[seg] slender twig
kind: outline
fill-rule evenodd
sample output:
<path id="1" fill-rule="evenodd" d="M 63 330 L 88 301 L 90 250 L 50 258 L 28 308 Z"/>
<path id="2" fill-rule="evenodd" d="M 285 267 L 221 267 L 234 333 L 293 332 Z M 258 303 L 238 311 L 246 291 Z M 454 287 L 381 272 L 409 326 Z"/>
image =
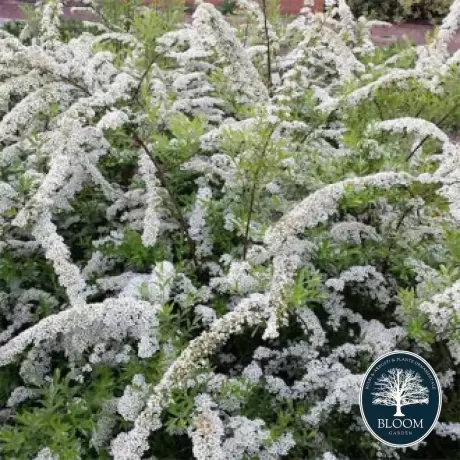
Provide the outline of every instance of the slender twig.
<path id="1" fill-rule="evenodd" d="M 425 107 L 425 106 L 423 103 L 422 105 L 415 115 L 414 117 L 417 118 L 419 117 Z"/>
<path id="2" fill-rule="evenodd" d="M 425 143 L 430 137 L 430 135 L 427 135 L 418 143 L 416 147 L 413 148 L 413 149 L 407 157 L 406 160 L 410 160 L 413 156 Z M 458 107 L 456 104 L 452 109 L 451 109 L 436 123 L 434 124 L 438 125 L 442 124 Z"/>
<path id="3" fill-rule="evenodd" d="M 377 108 L 381 121 L 384 121 L 385 118 L 384 117 L 382 109 L 379 103 L 378 102 L 376 96 L 373 100 L 375 105 Z M 384 140 L 384 135 L 383 130 L 380 134 L 380 140 L 382 144 Z"/>
<path id="4" fill-rule="evenodd" d="M 137 97 L 139 93 L 143 82 L 145 78 L 151 69 L 155 62 L 158 56 L 159 55 L 154 55 L 149 64 L 145 70 L 142 74 L 139 81 L 134 93 L 134 97 L 138 98 Z"/>
<path id="5" fill-rule="evenodd" d="M 57 75 L 58 78 L 67 83 L 71 85 L 85 93 L 88 96 L 92 96 L 92 93 L 85 87 L 76 82 L 70 78 L 66 77 L 62 75 Z"/>
<path id="6" fill-rule="evenodd" d="M 249 36 L 249 17 L 246 21 L 245 28 L 244 49 L 245 48 L 247 48 Z"/>
<path id="7" fill-rule="evenodd" d="M 419 149 L 423 146 L 425 142 L 429 139 L 430 135 L 427 135 L 416 145 L 407 157 L 406 160 L 410 160 Z"/>
<path id="8" fill-rule="evenodd" d="M 249 204 L 248 214 L 245 231 L 244 242 L 243 259 L 245 260 L 246 259 L 247 251 L 249 243 L 249 234 L 250 226 L 255 198 L 257 186 L 257 184 L 256 180 L 255 180 L 251 189 L 250 199 Z"/>
<path id="9" fill-rule="evenodd" d="M 154 164 L 157 171 L 158 177 L 162 186 L 167 192 L 170 198 L 176 218 L 183 233 L 186 238 L 188 244 L 190 256 L 192 259 L 197 269 L 200 267 L 196 254 L 196 247 L 195 243 L 191 238 L 188 231 L 188 226 L 184 217 L 180 206 L 168 182 L 164 168 L 159 160 L 135 131 L 133 133 L 133 137 L 137 144 L 139 144 Z"/>
<path id="10" fill-rule="evenodd" d="M 96 8 L 94 5 L 90 4 L 89 7 L 89 8 L 93 10 L 96 15 L 100 17 L 102 21 L 107 28 L 108 29 L 114 31 L 113 24 L 110 23 L 110 22 L 105 16 L 100 9 Z M 119 28 L 115 26 L 115 28 L 120 30 Z"/>
<path id="11" fill-rule="evenodd" d="M 299 143 L 299 147 L 305 142 L 310 135 L 314 133 L 317 128 L 318 127 L 313 127 L 305 133 L 305 134 L 302 138 Z"/>
<path id="12" fill-rule="evenodd" d="M 253 183 L 251 188 L 247 219 L 245 231 L 243 247 L 243 259 L 246 259 L 247 252 L 249 244 L 249 233 L 252 216 L 254 208 L 255 199 L 258 185 L 258 176 L 262 167 L 261 164 L 259 164 L 255 173 Z M 263 146 L 261 156 L 262 161 L 267 151 L 268 145 L 275 129 L 275 127 L 272 127 Z"/>
<path id="13" fill-rule="evenodd" d="M 408 215 L 414 208 L 413 206 L 408 206 L 403 212 L 398 220 L 397 224 L 395 228 L 395 231 L 398 232 L 404 220 Z"/>
<path id="14" fill-rule="evenodd" d="M 92 96 L 92 94 L 86 87 L 70 78 L 58 73 L 56 73 L 49 69 L 45 67 L 39 67 L 40 70 L 50 75 L 53 79 L 62 81 L 69 84 L 83 92 L 88 96 Z"/>
<path id="15" fill-rule="evenodd" d="M 270 41 L 268 24 L 267 17 L 267 11 L 266 0 L 262 0 L 262 7 L 264 19 L 264 30 L 267 47 L 267 74 L 268 79 L 267 83 L 270 97 L 272 96 L 272 89 L 273 85 L 272 80 L 272 75 L 271 52 L 271 45 Z"/>
<path id="16" fill-rule="evenodd" d="M 378 104 L 377 98 L 374 98 L 374 103 L 376 106 L 378 110 L 381 121 L 383 121 L 385 119 L 383 113 L 382 109 L 379 103 Z"/>
<path id="17" fill-rule="evenodd" d="M 388 248 L 387 256 L 382 260 L 382 273 L 386 270 L 388 266 L 392 250 L 395 248 L 396 238 L 403 223 L 405 219 L 414 208 L 413 206 L 409 206 L 404 209 L 402 213 L 399 217 L 395 229 L 395 231 L 389 243 Z"/>

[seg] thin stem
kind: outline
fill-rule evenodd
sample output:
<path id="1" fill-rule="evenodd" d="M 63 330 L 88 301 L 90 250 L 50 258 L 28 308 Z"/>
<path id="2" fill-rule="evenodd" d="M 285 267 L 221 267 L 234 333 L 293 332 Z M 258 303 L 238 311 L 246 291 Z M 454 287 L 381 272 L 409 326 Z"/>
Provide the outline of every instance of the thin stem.
<path id="1" fill-rule="evenodd" d="M 384 117 L 382 109 L 376 98 L 374 98 L 374 103 L 376 106 L 378 110 L 381 121 L 384 121 Z"/>
<path id="2" fill-rule="evenodd" d="M 58 75 L 58 78 L 67 83 L 71 85 L 85 93 L 88 96 L 92 96 L 92 93 L 85 87 L 74 81 L 70 78 L 60 75 Z"/>
<path id="3" fill-rule="evenodd" d="M 151 69 L 155 62 L 158 56 L 156 55 L 154 55 L 154 56 L 145 70 L 141 76 L 137 86 L 135 90 L 134 97 L 138 98 L 137 97 L 139 93 L 143 82 L 145 78 Z"/>
<path id="4" fill-rule="evenodd" d="M 243 259 L 246 260 L 247 252 L 249 244 L 249 235 L 250 225 L 254 208 L 255 200 L 258 184 L 258 176 L 260 172 L 262 167 L 260 162 L 255 173 L 254 178 L 253 184 L 251 188 L 247 219 L 244 238 L 243 249 Z M 261 160 L 263 160 L 267 151 L 268 145 L 275 129 L 275 127 L 272 127 L 266 140 L 263 147 L 261 155 Z"/>
<path id="5" fill-rule="evenodd" d="M 248 48 L 247 47 L 249 36 L 249 18 L 246 20 L 245 31 L 244 48 Z"/>
<path id="6" fill-rule="evenodd" d="M 378 102 L 376 96 L 373 100 L 375 105 L 377 108 L 381 121 L 384 121 L 384 117 L 382 109 L 379 103 Z M 383 130 L 380 134 L 380 142 L 383 143 L 384 141 L 384 135 Z"/>
<path id="7" fill-rule="evenodd" d="M 430 135 L 428 135 L 424 137 L 410 153 L 407 157 L 406 160 L 410 160 L 413 156 L 424 144 L 430 137 Z M 434 124 L 438 125 L 442 124 L 457 108 L 458 106 L 456 105 L 450 110 L 436 123 Z"/>
<path id="8" fill-rule="evenodd" d="M 299 146 L 300 147 L 307 139 L 310 135 L 314 133 L 317 128 L 315 127 L 311 129 L 304 135 L 300 141 Z"/>
<path id="9" fill-rule="evenodd" d="M 255 180 L 251 189 L 248 214 L 245 231 L 244 242 L 243 257 L 244 261 L 246 259 L 247 251 L 249 243 L 249 233 L 253 210 L 256 192 L 257 184 L 256 180 Z"/>
<path id="10" fill-rule="evenodd" d="M 419 117 L 425 107 L 425 104 L 422 104 L 422 105 L 415 115 L 414 117 L 417 118 Z"/>
<path id="11" fill-rule="evenodd" d="M 415 154 L 424 144 L 428 139 L 429 139 L 430 135 L 427 135 L 417 144 L 407 157 L 406 160 L 410 160 Z"/>
<path id="12" fill-rule="evenodd" d="M 408 206 L 403 212 L 398 220 L 397 224 L 395 228 L 395 232 L 398 232 L 404 220 L 414 208 L 413 206 Z"/>
<path id="13" fill-rule="evenodd" d="M 61 74 L 56 73 L 49 69 L 45 67 L 43 67 L 39 69 L 48 74 L 56 80 L 60 80 L 73 86 L 83 92 L 88 96 L 92 96 L 92 94 L 86 87 L 79 83 L 74 81 L 74 80 Z"/>
<path id="14" fill-rule="evenodd" d="M 389 243 L 387 256 L 383 259 L 382 264 L 382 272 L 385 272 L 389 265 L 389 262 L 392 250 L 394 249 L 397 238 L 398 233 L 405 219 L 414 208 L 413 206 L 409 206 L 404 209 L 402 213 L 398 219 L 395 229 L 395 231 Z"/>
<path id="15" fill-rule="evenodd" d="M 100 17 L 105 26 L 110 30 L 114 31 L 113 25 L 110 22 L 104 15 L 101 10 L 95 7 L 94 5 L 90 4 L 89 7 L 93 10 L 96 15 Z M 116 29 L 120 30 L 119 28 L 115 26 L 117 28 Z"/>
<path id="16" fill-rule="evenodd" d="M 172 203 L 174 212 L 178 221 L 180 227 L 187 240 L 190 255 L 197 269 L 200 267 L 196 254 L 196 247 L 195 243 L 191 238 L 188 232 L 188 227 L 180 206 L 168 182 L 165 171 L 162 164 L 136 132 L 133 132 L 133 138 L 142 148 L 154 164 L 161 184 L 168 194 Z"/>
<path id="17" fill-rule="evenodd" d="M 268 82 L 267 82 L 270 98 L 272 95 L 272 89 L 273 85 L 272 80 L 272 75 L 271 52 L 271 46 L 268 27 L 267 15 L 267 11 L 266 0 L 262 0 L 262 7 L 264 19 L 264 30 L 267 47 L 267 72 Z"/>

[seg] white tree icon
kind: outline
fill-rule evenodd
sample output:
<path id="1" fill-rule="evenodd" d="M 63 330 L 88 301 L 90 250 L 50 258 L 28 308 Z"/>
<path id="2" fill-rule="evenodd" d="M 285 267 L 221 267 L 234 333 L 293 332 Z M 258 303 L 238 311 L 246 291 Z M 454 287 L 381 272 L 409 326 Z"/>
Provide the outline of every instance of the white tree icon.
<path id="1" fill-rule="evenodd" d="M 428 388 L 422 385 L 423 381 L 419 373 L 410 370 L 406 370 L 398 368 L 392 368 L 375 381 L 376 392 L 371 394 L 375 397 L 372 404 L 377 405 L 396 406 L 396 413 L 393 415 L 400 417 L 405 415 L 401 411 L 401 407 L 414 404 L 428 404 L 429 400 L 429 392 Z"/>

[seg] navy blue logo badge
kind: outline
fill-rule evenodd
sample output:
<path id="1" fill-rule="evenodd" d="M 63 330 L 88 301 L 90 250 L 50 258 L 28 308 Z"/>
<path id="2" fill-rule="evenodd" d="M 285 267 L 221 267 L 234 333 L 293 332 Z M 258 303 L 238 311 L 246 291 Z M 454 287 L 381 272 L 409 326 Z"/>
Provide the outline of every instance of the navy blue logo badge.
<path id="1" fill-rule="evenodd" d="M 394 447 L 406 447 L 414 445 L 423 440 L 434 428 L 438 420 L 442 403 L 442 394 L 439 382 L 435 372 L 425 360 L 414 353 L 403 351 L 395 351 L 382 356 L 372 364 L 365 375 L 361 386 L 360 397 L 360 408 L 363 419 L 368 429 L 375 438 L 387 445 Z"/>

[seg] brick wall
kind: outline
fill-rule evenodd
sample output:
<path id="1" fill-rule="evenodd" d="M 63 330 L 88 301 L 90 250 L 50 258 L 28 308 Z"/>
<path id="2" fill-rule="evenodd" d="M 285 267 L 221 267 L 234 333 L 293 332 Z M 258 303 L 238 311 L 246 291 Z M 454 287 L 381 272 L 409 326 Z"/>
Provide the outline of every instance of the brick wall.
<path id="1" fill-rule="evenodd" d="M 23 19 L 23 14 L 20 7 L 20 3 L 34 3 L 36 0 L 0 0 L 0 24 L 10 20 L 14 20 Z M 284 14 L 298 14 L 303 5 L 304 0 L 280 0 L 281 6 L 281 12 Z M 87 13 L 71 13 L 69 7 L 64 7 L 64 13 L 69 16 L 80 19 L 89 19 L 92 17 Z M 324 0 L 315 0 L 315 11 L 322 11 L 324 7 Z M 166 2 L 170 0 L 144 0 L 145 4 Z M 184 0 L 188 5 L 193 6 L 195 0 Z M 220 4 L 223 0 L 207 0 L 215 4 Z M 70 3 L 77 5 L 81 3 L 81 0 L 74 0 Z"/>
<path id="2" fill-rule="evenodd" d="M 280 0 L 280 9 L 282 14 L 298 14 L 304 3 L 304 0 Z M 324 0 L 315 0 L 314 9 L 316 11 L 323 11 L 324 7 Z M 216 5 L 220 4 L 224 0 L 207 0 L 207 1 Z M 194 0 L 185 0 L 189 6 L 194 6 Z"/>

